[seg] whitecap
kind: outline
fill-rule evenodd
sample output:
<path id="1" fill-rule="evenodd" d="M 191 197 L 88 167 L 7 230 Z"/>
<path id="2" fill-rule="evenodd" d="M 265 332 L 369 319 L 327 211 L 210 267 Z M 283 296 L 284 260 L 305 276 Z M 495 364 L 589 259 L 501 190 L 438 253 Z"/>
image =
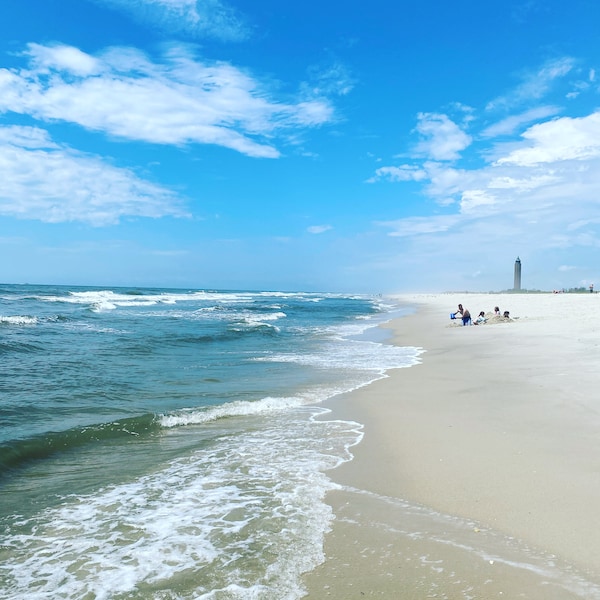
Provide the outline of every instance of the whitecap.
<path id="1" fill-rule="evenodd" d="M 236 401 L 208 408 L 192 409 L 186 409 L 167 415 L 160 416 L 159 423 L 165 428 L 208 423 L 224 418 L 255 415 L 284 410 L 300 406 L 317 399 L 313 394 L 307 394 L 303 396 L 285 397 L 268 397 L 255 401 Z"/>
<path id="2" fill-rule="evenodd" d="M 0 316 L 0 324 L 17 325 L 34 325 L 38 323 L 38 319 L 36 317 L 16 315 L 17 316 Z"/>

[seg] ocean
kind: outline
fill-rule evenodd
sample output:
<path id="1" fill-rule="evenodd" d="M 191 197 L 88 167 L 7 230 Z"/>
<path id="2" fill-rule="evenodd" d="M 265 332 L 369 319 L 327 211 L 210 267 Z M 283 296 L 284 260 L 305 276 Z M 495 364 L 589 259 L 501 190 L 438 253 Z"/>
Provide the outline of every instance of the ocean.
<path id="1" fill-rule="evenodd" d="M 350 458 L 363 433 L 361 423 L 334 420 L 322 405 L 323 401 L 385 376 L 387 370 L 417 363 L 420 349 L 389 345 L 378 325 L 409 311 L 385 298 L 332 294 L 16 285 L 0 285 L 0 599 L 295 599 L 303 596 L 302 575 L 323 561 L 323 540 L 334 516 L 323 498 L 334 486 L 329 471 Z"/>

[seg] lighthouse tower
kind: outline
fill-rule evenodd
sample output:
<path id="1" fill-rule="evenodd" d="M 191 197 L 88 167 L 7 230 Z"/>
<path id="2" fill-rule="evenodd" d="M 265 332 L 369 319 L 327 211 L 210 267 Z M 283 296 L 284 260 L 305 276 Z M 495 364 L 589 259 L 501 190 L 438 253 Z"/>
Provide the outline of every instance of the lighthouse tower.
<path id="1" fill-rule="evenodd" d="M 519 257 L 517 257 L 514 267 L 514 288 L 512 288 L 516 291 L 520 291 L 521 289 L 521 262 Z"/>

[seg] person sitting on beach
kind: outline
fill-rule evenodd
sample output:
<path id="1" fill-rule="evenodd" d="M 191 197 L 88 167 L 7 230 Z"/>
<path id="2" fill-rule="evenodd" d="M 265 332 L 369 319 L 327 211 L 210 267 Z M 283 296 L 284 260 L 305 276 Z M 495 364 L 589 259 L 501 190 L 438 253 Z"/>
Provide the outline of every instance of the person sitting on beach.
<path id="1" fill-rule="evenodd" d="M 483 311 L 481 311 L 478 316 L 476 320 L 472 323 L 475 325 L 484 324 L 487 320 L 487 318 L 485 316 L 485 312 Z"/>
<path id="2" fill-rule="evenodd" d="M 498 306 L 497 305 L 494 309 L 494 312 L 496 316 L 500 316 L 500 310 Z"/>
<path id="3" fill-rule="evenodd" d="M 507 319 L 510 318 L 509 315 L 509 311 L 504 311 L 503 316 L 503 317 Z"/>
<path id="4" fill-rule="evenodd" d="M 469 325 L 473 324 L 471 322 L 471 317 L 470 313 L 468 309 L 464 309 L 462 313 L 462 318 L 463 326 Z M 459 307 L 460 305 L 462 309 L 462 307 L 460 304 Z"/>

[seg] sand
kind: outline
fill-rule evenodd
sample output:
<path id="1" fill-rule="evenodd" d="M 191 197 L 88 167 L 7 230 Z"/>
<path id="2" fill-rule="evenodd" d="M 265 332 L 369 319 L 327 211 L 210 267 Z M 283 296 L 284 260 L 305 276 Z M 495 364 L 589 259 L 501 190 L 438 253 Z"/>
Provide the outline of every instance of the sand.
<path id="1" fill-rule="evenodd" d="M 305 578 L 309 598 L 459 598 L 600 599 L 600 294 L 449 294 L 404 296 L 400 299 L 417 308 L 417 313 L 390 323 L 394 344 L 424 348 L 419 365 L 391 371 L 388 377 L 329 403 L 334 417 L 354 420 L 364 425 L 364 439 L 353 449 L 354 459 L 329 473 L 340 488 L 327 496 L 336 516 L 325 546 L 325 562 Z M 467 327 L 459 326 L 448 317 L 460 301 L 474 315 L 497 306 L 510 311 L 511 321 Z"/>

